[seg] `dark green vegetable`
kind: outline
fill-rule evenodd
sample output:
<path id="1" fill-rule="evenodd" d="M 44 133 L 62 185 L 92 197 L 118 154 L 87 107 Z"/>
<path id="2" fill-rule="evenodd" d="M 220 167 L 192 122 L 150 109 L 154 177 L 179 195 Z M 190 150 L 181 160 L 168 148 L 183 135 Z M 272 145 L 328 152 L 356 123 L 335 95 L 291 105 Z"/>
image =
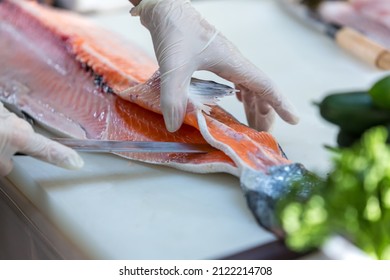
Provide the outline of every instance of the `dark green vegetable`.
<path id="1" fill-rule="evenodd" d="M 348 147 L 352 145 L 360 139 L 361 135 L 362 134 L 357 134 L 344 131 L 345 130 L 340 130 L 337 136 L 337 143 L 339 147 Z"/>
<path id="2" fill-rule="evenodd" d="M 388 76 L 384 78 L 375 83 L 369 91 L 369 93 L 371 97 L 374 104 L 379 108 L 381 108 L 389 110 L 390 108 L 390 76 Z"/>
<path id="3" fill-rule="evenodd" d="M 304 201 L 297 199 L 297 194 L 303 190 L 301 186 L 307 183 L 296 183 L 293 189 L 278 205 L 278 216 L 287 236 L 286 243 L 289 247 L 295 250 L 306 250 L 310 248 L 321 246 L 326 239 L 335 234 L 339 234 L 344 236 L 370 255 L 378 259 L 390 259 L 390 146 L 385 143 L 387 138 L 387 129 L 383 127 L 378 127 L 369 130 L 363 135 L 361 140 L 349 148 L 339 149 L 334 158 L 332 170 L 324 180 L 314 176 L 308 179 L 316 184 L 317 188 L 312 188 L 310 193 Z"/>
<path id="4" fill-rule="evenodd" d="M 390 259 L 390 146 L 388 146 L 390 129 L 390 76 L 379 81 L 368 91 L 340 93 L 328 95 L 318 104 L 322 118 L 340 127 L 337 140 L 338 144 L 341 148 L 330 148 L 336 155 L 333 161 L 333 168 L 324 180 L 314 175 L 303 179 L 311 181 L 311 185 L 315 185 L 307 195 L 303 202 L 298 195 L 307 182 L 297 182 L 290 193 L 278 203 L 278 216 L 281 224 L 286 233 L 286 244 L 295 250 L 305 250 L 321 246 L 326 239 L 335 234 L 341 234 L 372 256 L 379 259 Z"/>
<path id="5" fill-rule="evenodd" d="M 366 130 L 374 126 L 390 123 L 390 110 L 379 109 L 374 105 L 370 95 L 366 92 L 362 91 L 363 92 L 352 92 L 332 94 L 325 97 L 319 105 L 321 117 L 328 121 L 339 126 L 342 131 L 348 133 L 358 135 L 362 134 Z"/>

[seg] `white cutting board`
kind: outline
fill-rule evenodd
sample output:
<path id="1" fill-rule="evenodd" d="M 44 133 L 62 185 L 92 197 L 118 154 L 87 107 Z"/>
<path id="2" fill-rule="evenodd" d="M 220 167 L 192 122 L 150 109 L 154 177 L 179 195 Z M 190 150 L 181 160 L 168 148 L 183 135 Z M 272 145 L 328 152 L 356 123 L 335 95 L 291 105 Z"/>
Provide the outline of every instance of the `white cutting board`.
<path id="1" fill-rule="evenodd" d="M 226 174 L 197 175 L 157 166 L 132 162 L 112 155 L 82 154 L 86 164 L 81 171 L 67 171 L 27 157 L 15 157 L 15 169 L 8 177 L 57 227 L 69 239 L 90 258 L 105 259 L 204 259 L 220 257 L 274 240 L 272 236 L 259 227 L 250 213 L 240 190 L 238 179 Z M 193 1 L 193 5 L 212 23 L 237 45 L 243 54 L 270 76 L 295 106 L 301 117 L 301 123 L 296 126 L 287 125 L 278 118 L 273 133 L 290 159 L 302 163 L 310 170 L 325 173 L 330 167 L 329 155 L 323 148 L 324 144 L 334 144 L 336 129 L 319 118 L 318 109 L 311 104 L 330 92 L 366 88 L 385 73 L 375 70 L 341 50 L 329 39 L 308 29 L 284 13 L 274 1 L 233 1 Z M 150 36 L 145 28 L 140 25 L 139 18 L 129 17 L 127 9 L 109 13 L 90 16 L 93 20 L 135 42 L 152 55 L 153 51 Z M 245 122 L 245 114 L 241 105 L 233 96 L 222 101 L 221 105 L 243 122 Z M 198 77 L 214 79 L 213 75 L 199 73 Z"/>

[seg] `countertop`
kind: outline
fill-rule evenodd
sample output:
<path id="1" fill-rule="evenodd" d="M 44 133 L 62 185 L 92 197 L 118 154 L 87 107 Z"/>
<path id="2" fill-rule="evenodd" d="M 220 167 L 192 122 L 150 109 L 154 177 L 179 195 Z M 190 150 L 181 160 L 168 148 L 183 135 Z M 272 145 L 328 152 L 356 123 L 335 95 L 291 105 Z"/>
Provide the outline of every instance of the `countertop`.
<path id="1" fill-rule="evenodd" d="M 83 154 L 86 165 L 81 171 L 67 171 L 28 157 L 14 157 L 15 167 L 12 173 L 0 181 L 15 188 L 16 192 L 32 204 L 34 215 L 40 215 L 79 253 L 78 257 L 93 259 L 210 259 L 223 257 L 276 240 L 273 236 L 257 225 L 245 202 L 237 178 L 226 174 L 193 174 L 169 168 L 134 162 L 112 155 Z M 271 0 L 243 1 L 193 1 L 193 5 L 228 38 L 236 44 L 240 51 L 267 74 L 276 84 L 280 90 L 294 105 L 299 113 L 301 120 L 297 126 L 291 126 L 277 118 L 272 134 L 276 137 L 289 159 L 304 164 L 307 169 L 325 174 L 331 166 L 330 156 L 323 146 L 335 144 L 336 128 L 320 119 L 317 107 L 311 104 L 331 92 L 366 88 L 386 73 L 377 70 L 356 59 L 335 45 L 332 40 L 306 27 L 284 12 L 276 2 Z M 139 18 L 131 17 L 128 12 L 128 8 L 88 16 L 98 24 L 117 33 L 141 46 L 150 56 L 154 56 L 149 32 L 139 23 Z M 234 97 L 228 97 L 219 103 L 242 122 L 246 123 L 244 111 L 240 102 Z M 210 73 L 198 72 L 197 77 L 215 80 L 224 83 L 228 83 Z M 49 239 L 53 233 L 43 233 Z"/>

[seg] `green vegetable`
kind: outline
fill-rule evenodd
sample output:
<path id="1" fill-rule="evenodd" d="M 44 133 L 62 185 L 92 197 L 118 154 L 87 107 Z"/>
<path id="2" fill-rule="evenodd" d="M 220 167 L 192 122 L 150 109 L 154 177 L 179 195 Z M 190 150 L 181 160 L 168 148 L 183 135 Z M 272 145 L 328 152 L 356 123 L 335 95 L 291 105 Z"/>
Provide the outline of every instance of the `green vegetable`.
<path id="1" fill-rule="evenodd" d="M 326 120 L 334 124 L 338 125 L 343 132 L 357 135 L 361 135 L 366 130 L 374 126 L 390 123 L 390 111 L 377 108 L 373 103 L 370 95 L 366 92 L 348 92 L 346 93 L 337 93 L 326 96 L 319 105 L 321 116 Z"/>
<path id="2" fill-rule="evenodd" d="M 278 203 L 278 217 L 287 235 L 286 242 L 289 247 L 295 250 L 303 250 L 320 246 L 331 234 L 339 234 L 344 236 L 373 257 L 379 259 L 390 259 L 390 147 L 386 144 L 387 134 L 387 129 L 382 126 L 368 130 L 362 137 L 361 141 L 349 148 L 339 149 L 333 160 L 333 169 L 325 180 L 313 175 L 306 179 L 317 185 L 303 202 L 296 199 L 297 195 L 301 190 L 302 182 L 296 184 L 290 194 Z"/>
<path id="3" fill-rule="evenodd" d="M 373 102 L 377 107 L 385 109 L 390 109 L 390 76 L 388 76 L 384 78 L 375 83 L 369 91 L 369 93 L 373 101 Z"/>
<path id="4" fill-rule="evenodd" d="M 340 147 L 348 147 L 352 145 L 361 138 L 361 134 L 357 134 L 344 131 L 345 130 L 340 130 L 337 136 L 337 143 L 339 146 Z"/>

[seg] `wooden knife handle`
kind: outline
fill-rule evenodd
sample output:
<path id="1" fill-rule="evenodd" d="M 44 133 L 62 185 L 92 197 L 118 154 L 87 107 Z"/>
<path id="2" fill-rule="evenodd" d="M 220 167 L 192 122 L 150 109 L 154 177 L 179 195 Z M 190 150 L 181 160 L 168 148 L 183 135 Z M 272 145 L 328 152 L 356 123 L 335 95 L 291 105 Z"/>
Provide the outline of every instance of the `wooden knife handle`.
<path id="1" fill-rule="evenodd" d="M 344 27 L 339 30 L 335 36 L 335 39 L 338 44 L 349 52 L 353 54 L 363 60 L 383 70 L 390 70 L 390 50 L 373 41 L 367 37 L 360 33 L 348 27 Z"/>

